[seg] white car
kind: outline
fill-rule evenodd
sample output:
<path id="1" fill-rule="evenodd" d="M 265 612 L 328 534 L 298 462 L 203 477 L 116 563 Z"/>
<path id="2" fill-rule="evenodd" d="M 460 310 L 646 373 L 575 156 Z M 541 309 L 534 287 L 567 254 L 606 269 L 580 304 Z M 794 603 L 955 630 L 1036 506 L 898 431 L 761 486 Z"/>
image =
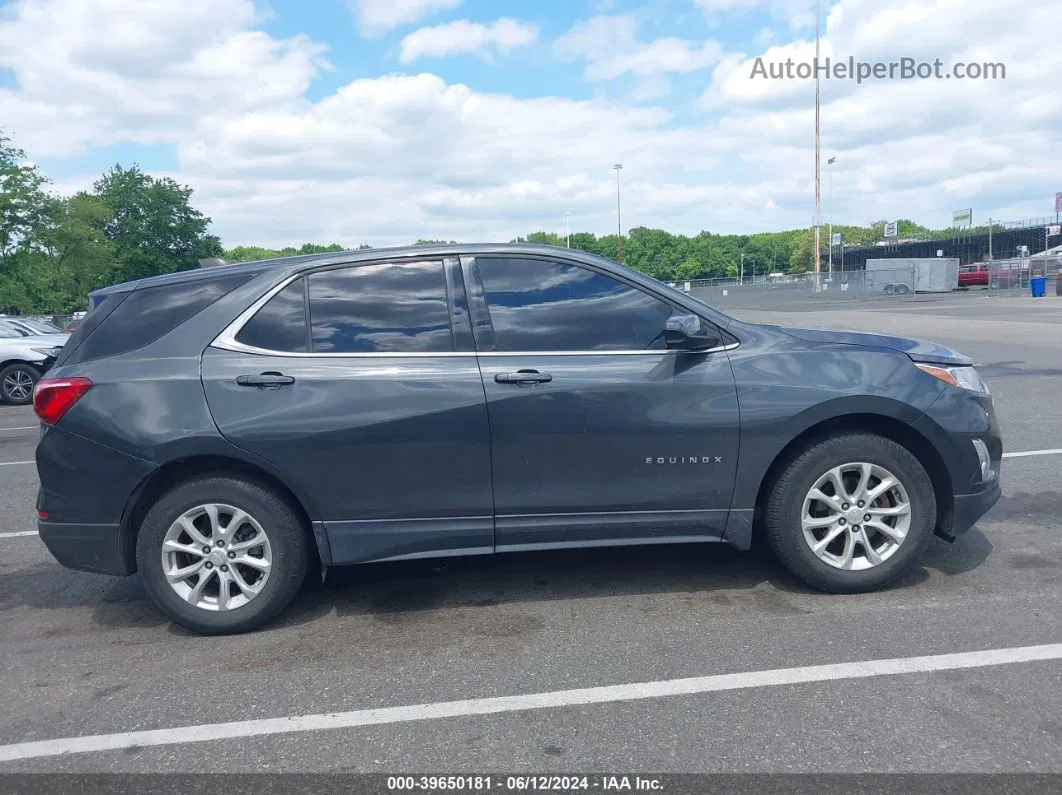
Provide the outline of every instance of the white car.
<path id="1" fill-rule="evenodd" d="M 35 385 L 41 377 L 54 363 L 62 347 L 69 335 L 61 332 L 56 335 L 25 336 L 5 323 L 0 323 L 0 401 L 17 405 L 31 404 Z"/>
<path id="2" fill-rule="evenodd" d="M 45 322 L 29 318 L 0 317 L 0 328 L 13 331 L 20 336 L 40 340 L 44 339 L 62 345 L 69 338 L 70 334 Z"/>

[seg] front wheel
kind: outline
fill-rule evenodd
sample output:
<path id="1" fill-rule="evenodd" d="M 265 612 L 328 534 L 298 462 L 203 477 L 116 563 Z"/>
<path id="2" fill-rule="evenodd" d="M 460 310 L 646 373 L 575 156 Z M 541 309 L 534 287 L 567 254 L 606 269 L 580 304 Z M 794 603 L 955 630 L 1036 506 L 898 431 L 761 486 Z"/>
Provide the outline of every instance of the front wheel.
<path id="1" fill-rule="evenodd" d="M 788 464 L 777 479 L 765 507 L 765 527 L 768 543 L 783 565 L 808 585 L 827 592 L 844 593 L 871 591 L 891 583 L 914 565 L 936 523 L 936 504 L 931 482 L 923 466 L 909 450 L 889 439 L 867 433 L 848 433 L 815 443 Z"/>
<path id="2" fill-rule="evenodd" d="M 41 376 L 40 370 L 30 364 L 21 362 L 9 365 L 0 372 L 0 397 L 4 402 L 16 405 L 26 405 L 32 402 L 34 389 Z"/>
<path id="3" fill-rule="evenodd" d="M 177 485 L 158 500 L 145 517 L 137 541 L 137 563 L 147 591 L 159 608 L 177 623 L 202 634 L 231 634 L 256 629 L 273 620 L 295 597 L 308 571 L 309 549 L 306 530 L 290 506 L 274 492 L 255 481 L 238 476 L 204 475 Z"/>

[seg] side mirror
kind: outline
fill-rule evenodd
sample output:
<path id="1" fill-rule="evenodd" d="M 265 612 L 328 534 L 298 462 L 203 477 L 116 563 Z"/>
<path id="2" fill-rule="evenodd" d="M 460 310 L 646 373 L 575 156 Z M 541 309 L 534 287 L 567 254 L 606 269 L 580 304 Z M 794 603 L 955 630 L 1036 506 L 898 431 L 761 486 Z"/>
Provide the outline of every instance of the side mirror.
<path id="1" fill-rule="evenodd" d="M 668 349 L 696 351 L 716 347 L 718 343 L 718 337 L 697 315 L 673 315 L 667 319 L 665 329 L 665 342 Z"/>

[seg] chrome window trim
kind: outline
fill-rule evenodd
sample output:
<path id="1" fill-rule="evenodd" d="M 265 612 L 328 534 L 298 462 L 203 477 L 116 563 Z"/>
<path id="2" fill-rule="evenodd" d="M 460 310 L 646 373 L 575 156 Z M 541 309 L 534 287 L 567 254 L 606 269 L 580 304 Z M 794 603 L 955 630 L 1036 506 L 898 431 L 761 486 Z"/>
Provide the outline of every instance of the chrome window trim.
<path id="1" fill-rule="evenodd" d="M 280 351 L 255 347 L 237 341 L 236 337 L 246 323 L 272 298 L 300 277 L 307 276 L 309 272 L 301 272 L 290 276 L 271 288 L 236 317 L 208 346 L 229 351 L 256 355 L 293 358 L 421 358 L 496 357 L 510 356 L 525 357 L 570 356 L 653 355 L 671 355 L 687 351 L 669 350 L 558 351 L 519 351 L 509 352 L 487 351 L 399 352 L 302 352 Z M 739 346 L 739 341 L 700 351 L 688 351 L 702 354 L 733 350 Z"/>

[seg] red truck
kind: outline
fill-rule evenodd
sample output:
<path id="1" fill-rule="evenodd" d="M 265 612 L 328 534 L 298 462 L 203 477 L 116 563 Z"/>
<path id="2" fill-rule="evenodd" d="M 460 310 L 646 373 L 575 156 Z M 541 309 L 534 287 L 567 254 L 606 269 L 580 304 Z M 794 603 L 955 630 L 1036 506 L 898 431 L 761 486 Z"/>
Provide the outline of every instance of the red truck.
<path id="1" fill-rule="evenodd" d="M 989 274 L 987 265 L 982 263 L 960 266 L 958 274 L 958 288 L 968 288 L 974 286 L 983 286 L 987 287 L 989 283 Z"/>

